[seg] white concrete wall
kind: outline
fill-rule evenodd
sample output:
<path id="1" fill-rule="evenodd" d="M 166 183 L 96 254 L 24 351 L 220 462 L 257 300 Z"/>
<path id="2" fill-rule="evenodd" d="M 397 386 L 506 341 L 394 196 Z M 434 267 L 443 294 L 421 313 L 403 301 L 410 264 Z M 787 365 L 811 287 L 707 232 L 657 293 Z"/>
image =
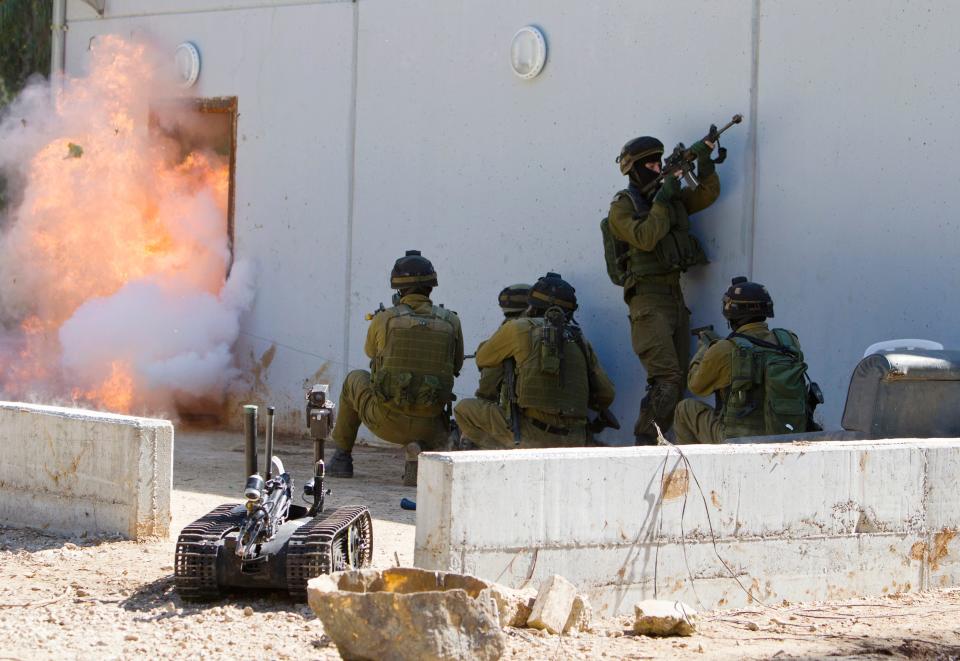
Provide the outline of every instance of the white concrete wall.
<path id="1" fill-rule="evenodd" d="M 543 450 L 426 454 L 420 459 L 415 562 L 417 567 L 469 573 L 516 587 L 537 584 L 554 573 L 563 575 L 588 593 L 594 607 L 607 614 L 630 612 L 634 602 L 647 598 L 680 599 L 698 608 L 745 606 L 751 597 L 767 603 L 874 595 L 956 585 L 960 582 L 960 542 L 954 539 L 960 524 L 954 485 L 960 464 L 960 443 L 952 440 L 920 441 L 909 440 L 726 446 L 684 446 L 689 468 L 674 449 L 658 448 Z"/>
<path id="2" fill-rule="evenodd" d="M 134 417 L 64 408 L 0 402 L 0 524 L 7 526 L 21 526 L 74 535 L 85 533 L 118 533 L 132 539 L 168 535 L 171 517 L 170 496 L 172 488 L 173 428 L 169 421 Z"/>
<path id="3" fill-rule="evenodd" d="M 500 322 L 494 298 L 501 287 L 555 269 L 575 284 L 582 301 L 580 320 L 619 388 L 614 410 L 630 429 L 646 379 L 630 349 L 625 307 L 605 275 L 597 225 L 623 181 L 613 161 L 624 141 L 644 132 L 660 136 L 667 145 L 700 137 L 708 125 L 742 111 L 748 120 L 730 132 L 720 202 L 695 217 L 695 227 L 713 263 L 684 279 L 693 324 L 720 323 L 719 298 L 732 276 L 744 273 L 766 283 L 777 302 L 775 323 L 798 331 L 813 373 L 828 397 L 822 413 L 826 425 L 838 427 L 850 372 L 866 344 L 893 336 L 927 336 L 957 346 L 960 312 L 943 303 L 959 275 L 954 209 L 960 204 L 960 187 L 950 159 L 960 142 L 952 117 L 960 92 L 952 27 L 960 18 L 956 3 L 733 1 L 666 5 L 648 0 L 609 0 L 599 3 L 547 0 L 378 0 L 268 3 L 255 0 L 132 0 L 99 19 L 79 0 L 70 0 L 67 69 L 80 69 L 90 35 L 146 31 L 170 46 L 189 38 L 200 46 L 204 64 L 198 95 L 238 95 L 240 110 L 237 191 L 237 254 L 261 260 L 261 295 L 244 325 L 243 366 L 262 376 L 257 388 L 298 429 L 301 385 L 319 371 L 335 388 L 347 367 L 365 367 L 363 314 L 389 299 L 388 271 L 406 248 L 421 248 L 440 271 L 436 298 L 460 313 L 470 350 Z M 529 22 L 543 28 L 550 48 L 541 77 L 521 82 L 510 71 L 508 57 L 512 33 Z M 469 365 L 456 387 L 460 396 L 472 394 L 477 372 Z M 278 347 L 270 368 L 260 369 L 260 358 L 273 343 Z M 606 440 L 629 441 L 629 432 Z M 325 283 L 308 290 L 301 283 Z"/>

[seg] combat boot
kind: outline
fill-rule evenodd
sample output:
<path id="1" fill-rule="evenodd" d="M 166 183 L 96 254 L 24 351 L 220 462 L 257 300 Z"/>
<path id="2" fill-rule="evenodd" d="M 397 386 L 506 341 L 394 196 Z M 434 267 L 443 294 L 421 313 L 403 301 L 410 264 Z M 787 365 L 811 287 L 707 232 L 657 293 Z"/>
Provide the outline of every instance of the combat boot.
<path id="1" fill-rule="evenodd" d="M 352 453 L 337 449 L 331 459 L 325 466 L 325 474 L 328 477 L 343 478 L 351 478 L 354 476 L 352 459 Z"/>
<path id="2" fill-rule="evenodd" d="M 403 476 L 403 484 L 406 486 L 417 486 L 418 456 L 421 451 L 421 447 L 416 441 L 408 444 L 404 447 L 405 459 L 405 464 Z"/>

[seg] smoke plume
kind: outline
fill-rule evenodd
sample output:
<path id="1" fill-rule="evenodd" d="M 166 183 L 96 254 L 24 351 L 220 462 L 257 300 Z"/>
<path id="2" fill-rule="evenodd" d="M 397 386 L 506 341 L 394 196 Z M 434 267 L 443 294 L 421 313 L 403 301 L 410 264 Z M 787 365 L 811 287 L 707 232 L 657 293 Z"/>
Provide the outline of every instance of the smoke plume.
<path id="1" fill-rule="evenodd" d="M 0 170 L 6 180 L 8 204 L 0 216 L 0 396 L 88 406 L 119 412 L 173 412 L 181 398 L 219 398 L 236 375 L 231 349 L 239 333 L 239 317 L 252 304 L 254 278 L 249 264 L 231 261 L 228 233 L 229 156 L 203 133 L 210 128 L 193 106 L 184 103 L 167 61 L 147 45 L 126 42 L 116 37 L 98 37 L 91 48 L 87 75 L 52 82 L 34 82 L 5 110 L 0 122 Z"/>

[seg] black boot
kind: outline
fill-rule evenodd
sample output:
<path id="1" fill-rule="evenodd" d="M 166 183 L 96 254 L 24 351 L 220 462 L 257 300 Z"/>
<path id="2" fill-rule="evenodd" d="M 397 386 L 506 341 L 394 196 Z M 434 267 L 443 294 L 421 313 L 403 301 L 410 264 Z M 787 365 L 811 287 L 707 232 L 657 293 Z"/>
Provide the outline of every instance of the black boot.
<path id="1" fill-rule="evenodd" d="M 352 478 L 354 474 L 353 470 L 352 453 L 337 449 L 334 454 L 325 467 L 325 473 L 327 477 L 344 478 Z"/>

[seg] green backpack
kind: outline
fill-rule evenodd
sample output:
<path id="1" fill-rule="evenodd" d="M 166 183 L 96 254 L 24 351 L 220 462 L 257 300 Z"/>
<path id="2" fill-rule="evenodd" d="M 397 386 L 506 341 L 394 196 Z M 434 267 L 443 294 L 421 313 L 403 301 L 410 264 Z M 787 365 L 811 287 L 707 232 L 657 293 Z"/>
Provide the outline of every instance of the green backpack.
<path id="1" fill-rule="evenodd" d="M 627 261 L 629 257 L 630 248 L 629 244 L 614 237 L 609 226 L 609 220 L 606 216 L 600 224 L 604 250 L 604 256 L 608 275 L 613 284 L 621 287 L 625 284 L 628 273 L 627 266 Z M 630 197 L 636 210 L 643 209 L 648 207 L 644 200 L 636 193 L 628 188 L 620 191 L 614 196 L 614 201 L 625 195 Z"/>
<path id="2" fill-rule="evenodd" d="M 723 417 L 725 435 L 728 439 L 733 437 L 801 433 L 807 430 L 807 403 L 808 389 L 807 368 L 803 355 L 792 334 L 784 329 L 772 329 L 779 344 L 772 344 L 756 338 L 734 333 L 729 338 L 735 345 L 731 368 L 731 385 L 724 402 Z"/>

